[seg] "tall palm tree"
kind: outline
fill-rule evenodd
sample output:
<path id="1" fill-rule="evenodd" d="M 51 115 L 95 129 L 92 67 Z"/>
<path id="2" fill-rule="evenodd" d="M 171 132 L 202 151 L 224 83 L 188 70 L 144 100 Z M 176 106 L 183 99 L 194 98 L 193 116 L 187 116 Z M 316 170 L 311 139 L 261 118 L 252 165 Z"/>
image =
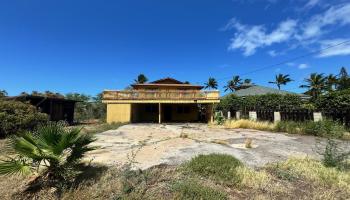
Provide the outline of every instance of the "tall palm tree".
<path id="1" fill-rule="evenodd" d="M 276 84 L 279 90 L 281 89 L 281 85 L 285 85 L 290 82 L 293 81 L 289 76 L 291 75 L 289 75 L 279 74 L 275 76 L 275 80 L 274 81 L 270 81 L 269 83 L 274 84 Z"/>
<path id="2" fill-rule="evenodd" d="M 217 89 L 218 85 L 218 84 L 215 78 L 212 77 L 211 76 L 205 84 L 205 89 Z"/>
<path id="3" fill-rule="evenodd" d="M 147 82 L 148 80 L 148 78 L 143 74 L 139 74 L 141 75 L 138 75 L 137 79 L 134 80 L 136 84 L 142 84 Z"/>
<path id="4" fill-rule="evenodd" d="M 232 80 L 228 81 L 226 86 L 224 86 L 225 90 L 225 92 L 229 90 L 232 92 L 239 89 L 242 83 L 241 81 L 243 80 L 239 77 L 241 76 L 233 76 Z"/>
<path id="5" fill-rule="evenodd" d="M 312 73 L 309 78 L 306 78 L 305 81 L 308 84 L 302 85 L 301 84 L 300 88 L 305 88 L 309 89 L 304 93 L 316 98 L 318 97 L 327 89 L 326 82 L 326 78 L 323 73 L 319 74 L 315 73 Z"/>
<path id="6" fill-rule="evenodd" d="M 337 89 L 338 81 L 337 77 L 335 75 L 331 74 L 329 74 L 326 78 L 326 79 L 325 83 L 327 87 L 327 91 L 330 92 L 331 92 Z"/>

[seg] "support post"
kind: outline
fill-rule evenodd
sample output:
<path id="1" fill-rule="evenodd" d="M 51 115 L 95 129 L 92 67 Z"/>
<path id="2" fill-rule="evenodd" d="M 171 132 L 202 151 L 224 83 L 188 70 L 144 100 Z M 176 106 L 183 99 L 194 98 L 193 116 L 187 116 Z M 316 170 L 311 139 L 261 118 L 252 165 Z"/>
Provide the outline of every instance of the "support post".
<path id="1" fill-rule="evenodd" d="M 237 111 L 236 114 L 236 120 L 240 120 L 241 116 L 241 112 L 239 111 Z"/>
<path id="2" fill-rule="evenodd" d="M 227 119 L 230 120 L 231 118 L 231 112 L 229 110 L 227 114 Z"/>
<path id="3" fill-rule="evenodd" d="M 281 116 L 280 112 L 274 112 L 274 122 L 276 123 L 280 121 L 281 121 Z"/>
<path id="4" fill-rule="evenodd" d="M 314 112 L 313 114 L 314 122 L 322 121 L 323 120 L 322 113 L 320 112 Z"/>
<path id="5" fill-rule="evenodd" d="M 163 123 L 162 122 L 162 118 L 161 120 L 162 114 L 162 108 L 161 110 L 162 106 L 161 108 L 161 103 L 159 103 L 159 117 L 158 115 L 159 120 L 159 124 Z"/>
<path id="6" fill-rule="evenodd" d="M 256 121 L 257 119 L 257 112 L 253 111 L 250 111 L 249 114 L 249 119 L 253 121 Z"/>

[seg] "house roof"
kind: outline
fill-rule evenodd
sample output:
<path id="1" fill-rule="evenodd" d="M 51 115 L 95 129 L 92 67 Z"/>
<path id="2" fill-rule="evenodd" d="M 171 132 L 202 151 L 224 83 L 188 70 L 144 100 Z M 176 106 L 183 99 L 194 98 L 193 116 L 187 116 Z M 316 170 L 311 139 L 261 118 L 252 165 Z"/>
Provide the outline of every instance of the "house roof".
<path id="1" fill-rule="evenodd" d="M 178 88 L 195 89 L 201 89 L 204 87 L 199 85 L 194 85 L 182 82 L 172 78 L 168 77 L 166 78 L 160 79 L 149 83 L 137 84 L 132 84 L 131 86 L 136 89 L 141 88 L 159 88 L 160 86 L 165 87 Z"/>
<path id="2" fill-rule="evenodd" d="M 168 77 L 166 78 L 160 79 L 149 83 L 153 84 L 184 84 L 184 83 L 180 81 L 173 78 Z"/>
<path id="3" fill-rule="evenodd" d="M 291 94 L 298 95 L 306 97 L 306 95 L 296 93 L 282 90 L 279 90 L 274 88 L 257 85 L 252 85 L 252 86 L 244 88 L 244 89 L 237 90 L 231 93 L 232 94 L 242 97 L 247 96 L 261 95 L 268 94 Z"/>

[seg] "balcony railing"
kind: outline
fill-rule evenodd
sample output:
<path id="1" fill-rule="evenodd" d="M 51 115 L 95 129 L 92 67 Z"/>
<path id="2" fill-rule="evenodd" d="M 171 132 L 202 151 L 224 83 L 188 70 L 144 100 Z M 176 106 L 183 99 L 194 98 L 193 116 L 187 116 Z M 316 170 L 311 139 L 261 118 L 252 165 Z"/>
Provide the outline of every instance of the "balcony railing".
<path id="1" fill-rule="evenodd" d="M 217 91 L 204 91 L 182 90 L 184 91 L 178 90 L 168 90 L 164 91 L 160 90 L 125 90 L 123 91 L 104 91 L 103 94 L 103 99 L 106 100 L 196 100 L 215 99 L 219 99 L 219 92 Z"/>

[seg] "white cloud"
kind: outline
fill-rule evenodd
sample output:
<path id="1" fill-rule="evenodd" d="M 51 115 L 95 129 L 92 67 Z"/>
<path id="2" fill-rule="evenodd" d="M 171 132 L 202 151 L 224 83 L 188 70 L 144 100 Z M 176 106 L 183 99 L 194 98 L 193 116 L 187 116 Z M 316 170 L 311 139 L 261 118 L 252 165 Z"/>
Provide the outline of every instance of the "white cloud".
<path id="1" fill-rule="evenodd" d="M 342 26 L 350 24 L 350 3 L 346 4 L 345 4 L 333 6 L 329 8 L 326 12 L 318 15 L 313 16 L 313 17 L 301 27 L 301 33 L 298 37 L 303 40 L 312 38 L 317 37 L 323 34 L 325 30 L 323 30 L 327 27 L 325 26 L 336 25 Z"/>
<path id="2" fill-rule="evenodd" d="M 248 25 L 240 23 L 237 19 L 233 18 L 229 22 L 222 30 L 229 30 L 234 29 L 236 34 L 231 38 L 228 50 L 241 50 L 244 56 L 250 56 L 256 53 L 259 48 L 269 47 L 269 46 L 280 43 L 289 43 L 291 48 L 295 48 L 297 46 L 302 46 L 307 47 L 310 45 L 320 45 L 320 49 L 321 49 L 328 44 L 333 45 L 337 43 L 328 43 L 330 41 L 325 38 L 329 32 L 340 26 L 350 25 L 350 3 L 331 6 L 323 13 L 315 15 L 308 19 L 304 19 L 304 23 L 301 22 L 303 20 L 291 19 L 287 19 L 281 22 L 273 29 L 269 31 L 266 25 Z M 328 53 L 322 54 L 322 57 L 337 55 L 348 55 L 348 49 L 339 47 L 328 51 Z M 306 6 L 313 6 L 319 3 L 322 0 L 309 0 Z M 271 50 L 266 53 L 273 57 L 279 54 L 275 51 Z M 320 43 L 318 40 L 324 40 Z M 336 42 L 336 40 L 331 41 Z"/>
<path id="3" fill-rule="evenodd" d="M 276 51 L 272 50 L 271 50 L 267 52 L 271 57 L 273 57 L 277 56 L 277 55 Z"/>
<path id="4" fill-rule="evenodd" d="M 326 57 L 344 55 L 350 55 L 350 42 L 345 42 L 350 40 L 350 38 L 346 39 L 340 39 L 326 40 L 320 41 L 321 49 L 324 49 L 332 45 L 337 44 L 343 43 L 345 44 L 341 45 L 331 48 L 325 50 L 321 52 L 318 56 L 319 57 Z"/>
<path id="5" fill-rule="evenodd" d="M 287 62 L 289 63 L 286 63 L 286 65 L 291 66 L 295 66 L 295 63 L 291 62 Z"/>
<path id="6" fill-rule="evenodd" d="M 309 68 L 309 65 L 305 64 L 301 64 L 297 67 L 300 69 L 304 69 Z"/>
<path id="7" fill-rule="evenodd" d="M 289 40 L 294 33 L 295 28 L 297 23 L 295 20 L 287 20 L 280 23 L 276 29 L 268 33 L 265 27 L 261 25 L 250 26 L 239 23 L 236 19 L 232 19 L 226 26 L 224 29 L 226 30 L 234 28 L 238 31 L 235 34 L 234 38 L 231 39 L 231 43 L 228 49 L 231 50 L 239 49 L 243 50 L 243 55 L 248 56 L 253 55 L 256 51 L 256 49 L 262 47 L 269 46 L 275 43 L 283 42 Z"/>
<path id="8" fill-rule="evenodd" d="M 321 0 L 308 0 L 308 1 L 304 7 L 304 8 L 308 9 L 313 7 L 321 3 Z"/>

